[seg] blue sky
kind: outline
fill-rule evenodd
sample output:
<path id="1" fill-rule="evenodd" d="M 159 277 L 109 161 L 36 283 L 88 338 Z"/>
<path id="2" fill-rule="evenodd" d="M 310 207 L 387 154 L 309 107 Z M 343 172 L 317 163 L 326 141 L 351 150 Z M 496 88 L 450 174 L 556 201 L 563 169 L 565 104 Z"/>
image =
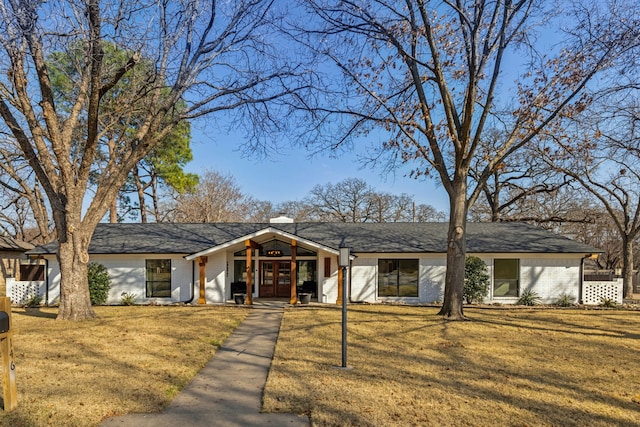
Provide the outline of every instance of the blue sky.
<path id="1" fill-rule="evenodd" d="M 445 213 L 449 210 L 448 197 L 437 176 L 429 180 L 418 180 L 408 177 L 409 168 L 386 174 L 382 169 L 363 168 L 356 152 L 346 152 L 339 158 L 332 158 L 329 152 L 311 157 L 309 152 L 300 147 L 287 148 L 288 142 L 282 142 L 282 152 L 268 158 L 248 157 L 242 155 L 241 148 L 247 144 L 244 136 L 239 132 L 221 130 L 233 122 L 223 115 L 214 118 L 210 117 L 198 123 L 192 123 L 192 148 L 195 159 L 185 167 L 190 172 L 201 174 L 207 169 L 233 176 L 244 193 L 260 200 L 268 200 L 275 204 L 285 201 L 303 199 L 315 185 L 339 182 L 347 178 L 357 177 L 364 180 L 378 191 L 396 194 L 406 193 L 414 197 L 416 203 L 428 204 Z M 526 71 L 522 66 L 528 58 L 519 58 L 521 52 L 509 52 L 506 61 L 512 66 L 505 66 L 500 80 L 501 90 L 509 100 L 516 88 L 510 83 L 516 80 L 520 72 Z M 541 31 L 535 41 L 542 50 L 542 45 L 550 47 L 546 51 L 554 50 L 558 35 L 556 31 Z M 362 140 L 357 146 L 359 150 L 365 150 L 370 141 Z"/>
<path id="2" fill-rule="evenodd" d="M 207 169 L 233 176 L 243 192 L 259 200 L 268 200 L 275 204 L 290 200 L 300 200 L 308 195 L 309 191 L 318 184 L 336 183 L 347 178 L 360 178 L 379 191 L 396 194 L 405 193 L 413 196 L 417 204 L 428 204 L 443 212 L 448 212 L 448 199 L 445 190 L 433 180 L 427 181 L 418 181 L 405 175 L 406 171 L 399 170 L 394 173 L 383 175 L 381 169 L 362 168 L 356 152 L 345 153 L 339 158 L 331 158 L 329 153 L 315 155 L 309 159 L 309 152 L 301 148 L 289 148 L 283 145 L 281 153 L 272 155 L 268 158 L 248 157 L 242 155 L 240 149 L 246 142 L 242 135 L 222 132 L 205 130 L 197 125 L 192 127 L 192 138 L 191 145 L 195 159 L 187 165 L 186 171 L 201 174 Z M 362 141 L 362 146 L 366 145 L 366 141 Z"/>

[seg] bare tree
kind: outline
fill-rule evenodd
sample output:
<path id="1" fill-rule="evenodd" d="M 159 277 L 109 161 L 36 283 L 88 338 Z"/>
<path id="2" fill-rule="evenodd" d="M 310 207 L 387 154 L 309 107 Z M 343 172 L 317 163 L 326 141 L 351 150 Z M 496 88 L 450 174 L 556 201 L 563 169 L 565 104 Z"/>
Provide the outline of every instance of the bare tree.
<path id="1" fill-rule="evenodd" d="M 634 243 L 640 235 L 640 88 L 627 86 L 617 91 L 606 91 L 579 120 L 575 125 L 574 131 L 559 136 L 555 135 L 548 140 L 548 145 L 541 148 L 540 153 L 543 159 L 581 184 L 583 188 L 592 194 L 606 211 L 615 225 L 621 240 L 622 268 L 625 297 L 633 293 Z"/>
<path id="2" fill-rule="evenodd" d="M 413 213 L 413 209 L 414 201 L 412 197 L 406 194 L 397 195 L 381 192 L 373 192 L 370 196 L 373 213 L 372 217 L 372 221 L 377 222 L 412 222 L 414 218 Z"/>
<path id="3" fill-rule="evenodd" d="M 61 271 L 59 319 L 77 320 L 95 317 L 90 301 L 87 280 L 88 246 L 96 226 L 108 210 L 131 169 L 181 122 L 209 114 L 234 111 L 251 125 L 254 143 L 260 143 L 260 131 L 283 130 L 276 117 L 283 117 L 275 101 L 292 92 L 288 85 L 294 73 L 276 49 L 277 42 L 273 25 L 275 9 L 271 0 L 244 0 L 232 2 L 204 2 L 189 0 L 177 3 L 148 0 L 113 3 L 95 0 L 47 2 L 3 0 L 0 5 L 0 116 L 6 130 L 17 143 L 46 194 L 57 233 L 58 249 L 57 256 Z M 102 101 L 112 96 L 115 85 L 147 59 L 155 65 L 137 90 L 119 93 L 117 118 L 112 110 L 109 121 L 101 121 Z M 66 69 L 69 63 L 58 64 L 55 52 L 66 52 L 78 78 L 68 80 L 71 84 L 56 92 L 51 79 L 53 68 Z M 130 53 L 122 63 L 105 61 L 105 45 L 111 45 Z M 88 193 L 90 176 L 95 173 L 96 159 L 104 159 L 92 194 Z M 118 144 L 109 143 L 120 129 L 136 129 L 129 134 L 117 134 Z M 79 46 L 81 55 L 70 54 Z M 136 126 L 121 126 L 134 120 Z M 174 108 L 184 102 L 185 108 Z"/>
<path id="4" fill-rule="evenodd" d="M 292 219 L 296 222 L 308 222 L 313 221 L 312 211 L 312 207 L 303 201 L 292 200 L 281 202 L 275 204 L 269 201 L 257 200 L 249 198 L 247 214 L 244 219 L 248 222 L 262 222 L 267 223 L 272 219 L 281 216 L 286 216 Z"/>
<path id="5" fill-rule="evenodd" d="M 312 221 L 339 222 L 421 222 L 438 220 L 442 218 L 441 214 L 432 207 L 427 205 L 416 205 L 412 196 L 404 193 L 398 195 L 377 191 L 363 180 L 358 178 L 349 178 L 334 184 L 316 185 L 302 203 L 308 213 L 308 219 Z"/>
<path id="6" fill-rule="evenodd" d="M 581 215 L 589 218 L 589 221 L 559 224 L 559 232 L 576 240 L 590 245 L 603 251 L 597 258 L 592 258 L 591 263 L 595 269 L 613 270 L 622 267 L 622 240 L 615 222 L 609 214 L 599 203 L 597 199 L 592 198 L 588 200 L 583 199 L 577 200 L 573 207 L 575 211 L 581 212 Z"/>
<path id="7" fill-rule="evenodd" d="M 5 139 L 0 144 L 0 200 L 2 200 L 2 208 L 0 212 L 1 223 L 4 232 L 22 240 L 37 243 L 48 243 L 52 238 L 54 231 L 46 199 L 41 186 L 32 170 L 13 140 Z"/>
<path id="8" fill-rule="evenodd" d="M 276 208 L 272 202 L 268 201 L 258 200 L 254 200 L 250 205 L 246 214 L 246 218 L 247 222 L 268 223 L 271 218 L 278 216 Z"/>
<path id="9" fill-rule="evenodd" d="M 442 222 L 446 221 L 447 217 L 446 213 L 438 210 L 434 207 L 430 205 L 424 204 L 418 204 L 413 206 L 413 210 L 412 219 L 413 222 Z"/>
<path id="10" fill-rule="evenodd" d="M 552 12 L 558 5 L 526 0 L 490 1 L 486 0 L 430 2 L 410 0 L 401 3 L 381 0 L 366 5 L 359 1 L 308 0 L 301 2 L 314 18 L 297 20 L 291 31 L 299 42 L 316 53 L 323 68 L 333 63 L 345 78 L 341 82 L 327 81 L 324 94 L 315 105 L 308 101 L 300 107 L 311 115 L 313 127 L 309 143 L 318 142 L 333 149 L 377 130 L 387 138 L 382 148 L 393 160 L 414 164 L 416 177 L 435 173 L 449 196 L 449 222 L 444 300 L 441 314 L 451 320 L 465 319 L 462 308 L 466 247 L 465 233 L 468 209 L 479 196 L 486 181 L 508 156 L 530 142 L 545 129 L 550 130 L 561 115 L 573 115 L 589 101 L 581 96 L 587 83 L 615 57 L 638 45 L 638 26 L 634 5 L 622 11 L 594 7 L 577 9 L 572 21 L 563 20 Z M 556 45 L 544 52 L 536 51 L 536 26 L 548 34 L 571 22 L 578 23 Z M 487 158 L 480 158 L 478 148 L 487 129 L 497 129 L 507 137 Z M 469 188 L 468 181 L 471 165 L 477 166 L 476 186 Z M 571 12 L 570 2 L 563 10 Z"/>
<path id="11" fill-rule="evenodd" d="M 573 222 L 577 219 L 571 214 L 565 214 L 560 210 L 546 209 L 555 201 L 562 198 L 563 192 L 572 181 L 567 176 L 548 166 L 545 162 L 540 160 L 534 149 L 524 147 L 495 167 L 491 175 L 478 185 L 482 193 L 469 209 L 470 218 L 476 221 L 480 220 L 493 222 L 502 221 L 526 221 L 540 224 L 547 223 Z M 478 150 L 478 162 L 470 167 L 469 176 L 471 182 L 477 182 L 482 176 L 485 166 L 483 159 L 487 158 L 504 144 L 505 135 L 499 132 L 488 130 Z"/>
<path id="12" fill-rule="evenodd" d="M 252 198 L 242 193 L 240 187 L 232 176 L 225 176 L 213 171 L 206 171 L 201 177 L 195 189 L 176 196 L 172 207 L 164 208 L 168 213 L 164 216 L 164 221 L 175 222 L 241 222 L 246 221 L 252 211 L 251 207 L 255 203 Z"/>
<path id="13" fill-rule="evenodd" d="M 329 183 L 322 185 L 317 185 L 313 187 L 306 199 L 306 204 L 310 206 L 314 220 L 326 222 L 350 222 L 354 223 L 367 222 L 371 222 L 374 214 L 374 209 L 372 197 L 373 189 L 363 180 L 356 178 L 349 178 L 335 184 Z"/>

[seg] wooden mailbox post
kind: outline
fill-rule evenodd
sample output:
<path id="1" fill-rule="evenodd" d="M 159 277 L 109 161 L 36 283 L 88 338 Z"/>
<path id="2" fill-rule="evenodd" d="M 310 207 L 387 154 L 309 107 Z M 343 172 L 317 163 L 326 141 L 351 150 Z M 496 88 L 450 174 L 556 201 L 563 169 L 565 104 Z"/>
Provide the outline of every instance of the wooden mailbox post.
<path id="1" fill-rule="evenodd" d="M 11 327 L 11 302 L 9 297 L 0 297 L 0 315 L 7 324 L 1 329 L 7 329 L 0 332 L 0 352 L 2 359 L 3 371 L 2 376 L 4 411 L 9 411 L 14 410 L 17 406 L 17 394 L 13 340 L 13 333 Z"/>

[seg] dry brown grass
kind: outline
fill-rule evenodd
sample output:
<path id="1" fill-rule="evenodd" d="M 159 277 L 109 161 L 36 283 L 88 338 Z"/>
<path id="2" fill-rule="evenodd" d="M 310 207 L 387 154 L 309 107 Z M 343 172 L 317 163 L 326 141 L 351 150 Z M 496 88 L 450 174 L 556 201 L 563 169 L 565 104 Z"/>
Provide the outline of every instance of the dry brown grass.
<path id="1" fill-rule="evenodd" d="M 18 395 L 18 409 L 9 413 L 0 412 L 0 426 L 96 426 L 103 418 L 116 414 L 161 411 L 171 400 L 207 362 L 219 346 L 247 314 L 247 310 L 234 307 L 97 307 L 98 320 L 74 323 L 55 320 L 56 309 L 43 309 L 36 312 L 27 312 L 23 309 L 13 309 L 12 319 L 15 336 L 14 341 Z"/>
<path id="2" fill-rule="evenodd" d="M 341 313 L 339 308 L 298 309 L 286 311 L 264 398 L 265 411 L 308 413 L 315 426 L 640 426 L 640 312 L 611 310 L 511 309 L 467 309 L 471 322 L 446 322 L 436 315 L 436 308 L 400 306 L 356 306 L 349 308 L 348 363 L 353 369 L 346 370 L 335 368 L 341 364 Z"/>
<path id="3" fill-rule="evenodd" d="M 416 425 L 461 426 L 609 426 L 640 425 L 640 312 L 612 310 L 466 309 L 472 322 L 443 322 L 434 308 L 401 306 L 353 306 L 349 308 L 349 370 L 337 369 L 341 361 L 341 311 L 337 307 L 293 309 L 286 312 L 265 394 L 265 411 L 309 413 L 314 426 L 412 426 Z M 99 320 L 80 323 L 54 321 L 55 309 L 44 309 L 34 313 L 15 308 L 13 313 L 18 391 L 18 410 L 0 414 L 1 426 L 92 426 L 113 414 L 160 411 L 210 358 L 220 344 L 248 312 L 241 307 L 98 307 Z"/>

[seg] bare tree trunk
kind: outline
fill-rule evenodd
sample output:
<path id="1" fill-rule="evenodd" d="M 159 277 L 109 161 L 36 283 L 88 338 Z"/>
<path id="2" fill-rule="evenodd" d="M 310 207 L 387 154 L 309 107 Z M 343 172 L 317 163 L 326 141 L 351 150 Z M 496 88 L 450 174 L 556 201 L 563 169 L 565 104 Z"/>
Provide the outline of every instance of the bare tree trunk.
<path id="1" fill-rule="evenodd" d="M 140 217 L 141 223 L 147 223 L 147 211 L 146 207 L 144 189 L 145 191 L 145 186 L 142 182 L 140 178 L 138 167 L 136 166 L 133 170 L 138 199 L 139 201 Z"/>
<path id="2" fill-rule="evenodd" d="M 109 218 L 110 216 L 110 223 L 116 223 L 118 222 L 117 203 L 117 198 L 118 197 L 114 198 L 111 204 Z"/>
<path id="3" fill-rule="evenodd" d="M 160 211 L 159 204 L 159 196 L 157 188 L 158 184 L 157 179 L 157 175 L 153 175 L 150 180 L 150 186 L 152 190 L 152 194 L 153 212 L 155 222 L 160 222 L 159 219 L 160 216 L 159 211 Z"/>
<path id="4" fill-rule="evenodd" d="M 50 227 L 50 217 L 46 207 L 45 200 L 41 193 L 40 189 L 37 185 L 34 191 L 35 196 L 28 199 L 33 212 L 34 216 L 40 235 L 40 236 L 36 241 L 44 243 L 49 243 L 52 239 L 56 231 Z"/>
<path id="5" fill-rule="evenodd" d="M 89 259 L 88 250 L 91 234 L 82 228 L 81 224 L 75 227 L 70 223 L 68 223 L 66 240 L 59 238 L 59 248 L 57 256 L 60 267 L 61 280 L 60 291 L 60 303 L 58 315 L 58 319 L 77 321 L 97 317 L 91 305 L 87 276 Z"/>
<path id="6" fill-rule="evenodd" d="M 115 6 L 104 2 L 90 1 L 61 5 L 40 1 L 3 3 L 0 19 L 0 72 L 3 76 L 0 100 L 0 117 L 3 133 L 9 132 L 20 148 L 19 153 L 29 164 L 47 196 L 55 223 L 59 246 L 57 256 L 61 271 L 59 319 L 75 320 L 94 317 L 87 284 L 88 247 L 92 233 L 108 211 L 118 191 L 125 185 L 129 172 L 184 121 L 228 110 L 237 111 L 240 118 L 247 119 L 266 110 L 278 116 L 276 99 L 292 96 L 298 89 L 297 76 L 290 70 L 299 68 L 278 55 L 263 55 L 282 38 L 261 36 L 277 30 L 269 18 L 273 5 L 272 1 L 230 2 L 223 6 L 187 0 L 181 9 L 164 3 L 157 7 L 136 7 L 133 2 L 122 2 Z M 205 79 L 230 66 L 235 69 L 233 82 L 224 80 L 214 83 Z M 272 121 L 256 134 L 276 133 L 280 127 Z M 258 69 L 238 58 L 238 51 L 262 65 Z M 200 96 L 188 103 L 181 100 L 193 90 Z M 111 19 L 115 16 L 127 16 L 117 22 L 121 30 L 113 30 Z M 86 208 L 82 205 L 90 185 L 93 195 Z M 153 28 L 139 27 L 138 22 L 158 22 Z M 111 47 L 117 47 L 120 53 L 109 59 Z M 68 74 L 64 73 L 57 65 L 69 63 Z M 141 217 L 146 221 L 146 210 L 142 196 Z M 104 155 L 103 144 L 107 138 L 109 146 L 108 155 Z M 192 19 L 183 19 L 184 10 L 191 11 Z M 128 43 L 132 38 L 139 40 L 135 47 Z M 216 19 L 224 13 L 229 19 Z M 66 102 L 58 102 L 60 94 Z M 172 61 L 176 56 L 185 60 Z"/>
<path id="7" fill-rule="evenodd" d="M 495 184 L 495 189 L 494 194 L 489 196 L 491 200 L 490 204 L 491 208 L 491 222 L 496 222 L 500 221 L 500 183 L 499 176 L 498 172 L 494 172 L 493 176 Z"/>
<path id="8" fill-rule="evenodd" d="M 463 311 L 463 299 L 466 251 L 466 225 L 467 209 L 466 182 L 462 179 L 457 178 L 453 183 L 450 195 L 450 216 L 447 243 L 447 267 L 445 279 L 445 294 L 442 308 L 438 314 L 449 320 L 466 320 Z"/>
<path id="9" fill-rule="evenodd" d="M 633 272 L 634 268 L 633 253 L 633 238 L 623 235 L 623 267 L 622 271 L 623 281 L 623 294 L 624 298 L 630 297 L 633 293 Z"/>

